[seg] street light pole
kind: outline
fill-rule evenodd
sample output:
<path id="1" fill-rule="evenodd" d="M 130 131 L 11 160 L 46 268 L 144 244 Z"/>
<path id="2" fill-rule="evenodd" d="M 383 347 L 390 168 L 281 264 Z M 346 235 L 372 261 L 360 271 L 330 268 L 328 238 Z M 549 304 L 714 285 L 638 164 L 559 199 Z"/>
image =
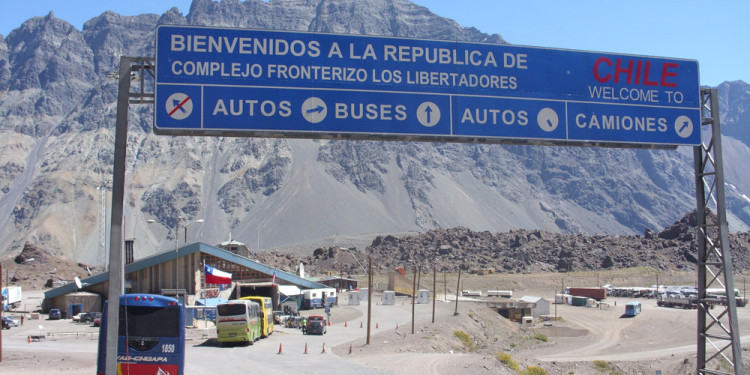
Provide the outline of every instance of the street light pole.
<path id="1" fill-rule="evenodd" d="M 178 278 L 179 270 L 179 250 L 178 241 L 179 237 L 178 236 L 180 227 L 180 223 L 188 220 L 182 217 L 178 217 L 177 224 L 175 231 L 176 246 L 175 251 L 176 273 L 175 271 L 176 283 L 176 288 L 179 294 L 179 276 Z M 185 223 L 183 224 L 185 239 L 185 243 L 187 243 L 187 230 L 188 226 L 195 223 L 201 224 L 205 221 L 203 219 L 199 219 L 194 221 Z"/>

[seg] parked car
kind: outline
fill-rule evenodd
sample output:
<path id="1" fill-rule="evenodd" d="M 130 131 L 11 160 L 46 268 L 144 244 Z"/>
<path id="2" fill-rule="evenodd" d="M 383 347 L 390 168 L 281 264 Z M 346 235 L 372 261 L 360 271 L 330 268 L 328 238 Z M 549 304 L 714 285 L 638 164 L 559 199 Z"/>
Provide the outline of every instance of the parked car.
<path id="1" fill-rule="evenodd" d="M 73 316 L 72 320 L 75 322 L 86 323 L 92 323 L 97 314 L 101 314 L 97 312 L 83 312 Z"/>
<path id="2" fill-rule="evenodd" d="M 95 313 L 91 313 L 91 317 L 92 321 L 94 327 L 99 327 L 101 324 L 101 313 L 99 312 L 93 312 Z"/>
<path id="3" fill-rule="evenodd" d="M 3 323 L 7 323 L 9 326 L 10 327 L 19 327 L 20 325 L 20 321 L 16 319 L 14 319 L 8 316 L 2 316 Z"/>
<path id="4" fill-rule="evenodd" d="M 274 324 L 278 324 L 283 325 L 285 322 L 290 316 L 282 311 L 273 311 L 273 314 Z"/>
<path id="5" fill-rule="evenodd" d="M 309 316 L 307 320 L 307 324 L 306 331 L 307 334 L 318 334 L 323 335 L 327 333 L 326 325 L 326 321 L 324 317 L 320 316 Z"/>
<path id="6" fill-rule="evenodd" d="M 82 312 L 78 314 L 77 314 L 72 317 L 72 321 L 75 322 L 85 322 L 84 318 L 88 317 L 88 313 L 86 312 Z"/>
<path id="7" fill-rule="evenodd" d="M 323 320 L 308 320 L 306 333 L 309 334 L 318 334 L 322 335 L 326 334 L 326 326 Z"/>
<path id="8" fill-rule="evenodd" d="M 323 321 L 324 324 L 326 324 L 326 318 L 320 315 L 310 315 L 312 316 L 308 316 L 307 319 L 309 321 L 314 320 L 318 320 Z"/>
<path id="9" fill-rule="evenodd" d="M 49 319 L 52 320 L 59 320 L 61 317 L 61 313 L 59 309 L 51 309 L 49 313 Z"/>
<path id="10" fill-rule="evenodd" d="M 10 316 L 2 316 L 2 328 L 5 329 L 9 329 L 12 327 L 16 327 L 20 326 L 20 321 L 9 317 Z"/>

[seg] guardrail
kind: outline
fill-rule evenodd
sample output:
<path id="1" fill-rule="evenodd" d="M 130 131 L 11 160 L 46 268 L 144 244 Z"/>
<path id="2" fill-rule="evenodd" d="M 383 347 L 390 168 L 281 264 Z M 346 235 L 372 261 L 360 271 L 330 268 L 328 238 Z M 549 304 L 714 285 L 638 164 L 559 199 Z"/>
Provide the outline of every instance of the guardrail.
<path id="1" fill-rule="evenodd" d="M 99 332 L 48 332 L 47 335 L 52 340 L 57 340 L 58 337 L 71 337 L 75 336 L 76 339 L 83 337 L 89 336 L 90 339 L 93 340 L 98 338 Z"/>

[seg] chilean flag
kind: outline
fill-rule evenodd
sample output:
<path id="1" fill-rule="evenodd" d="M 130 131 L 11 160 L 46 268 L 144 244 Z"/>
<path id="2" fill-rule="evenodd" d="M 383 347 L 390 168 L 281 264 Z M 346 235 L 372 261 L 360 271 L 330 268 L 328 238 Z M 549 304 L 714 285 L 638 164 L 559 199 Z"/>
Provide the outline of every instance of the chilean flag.
<path id="1" fill-rule="evenodd" d="M 208 284 L 231 284 L 231 280 L 232 274 L 227 272 L 222 271 L 208 265 L 204 265 L 205 271 L 205 282 Z"/>

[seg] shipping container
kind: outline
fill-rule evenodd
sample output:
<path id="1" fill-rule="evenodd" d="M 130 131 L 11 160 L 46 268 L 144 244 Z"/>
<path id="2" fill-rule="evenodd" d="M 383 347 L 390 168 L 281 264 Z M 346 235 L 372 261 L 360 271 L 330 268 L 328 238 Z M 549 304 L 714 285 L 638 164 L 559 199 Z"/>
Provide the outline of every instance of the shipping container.
<path id="1" fill-rule="evenodd" d="M 603 288 L 570 287 L 569 287 L 566 293 L 575 296 L 580 296 L 584 297 L 593 298 L 600 301 L 601 300 L 606 299 L 607 295 L 607 289 Z"/>
<path id="2" fill-rule="evenodd" d="M 572 305 L 575 306 L 583 306 L 583 307 L 587 306 L 588 297 L 576 296 L 572 296 Z"/>

